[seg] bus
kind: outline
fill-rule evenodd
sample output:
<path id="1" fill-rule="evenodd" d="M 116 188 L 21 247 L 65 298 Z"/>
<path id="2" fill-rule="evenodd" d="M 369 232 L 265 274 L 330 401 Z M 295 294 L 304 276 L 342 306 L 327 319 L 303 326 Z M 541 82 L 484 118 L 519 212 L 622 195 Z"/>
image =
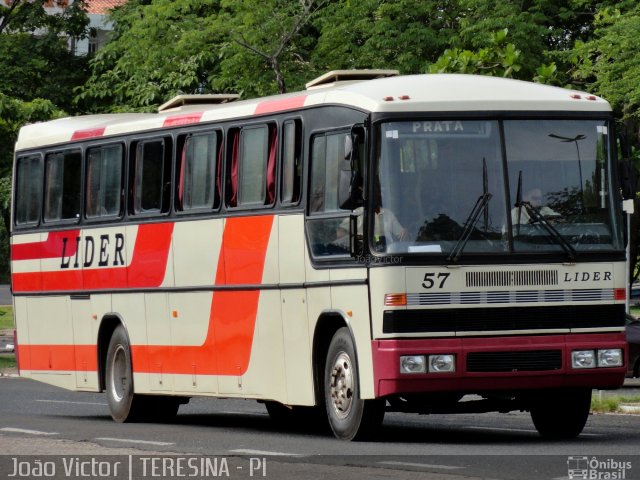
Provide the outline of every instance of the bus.
<path id="1" fill-rule="evenodd" d="M 549 438 L 570 438 L 581 434 L 588 416 L 592 389 L 613 389 L 621 386 L 626 373 L 625 308 L 627 289 L 623 200 L 611 108 L 605 100 L 587 93 L 508 79 L 456 74 L 400 75 L 392 70 L 332 71 L 307 84 L 305 91 L 242 101 L 235 95 L 178 96 L 152 113 L 110 114 L 64 118 L 22 127 L 17 141 L 13 180 L 11 263 L 20 375 L 75 391 L 105 392 L 115 422 L 170 418 L 193 396 L 254 399 L 264 404 L 273 420 L 285 423 L 310 412 L 320 415 L 338 439 L 362 439 L 378 432 L 386 411 L 427 414 L 528 411 L 539 434 Z"/>

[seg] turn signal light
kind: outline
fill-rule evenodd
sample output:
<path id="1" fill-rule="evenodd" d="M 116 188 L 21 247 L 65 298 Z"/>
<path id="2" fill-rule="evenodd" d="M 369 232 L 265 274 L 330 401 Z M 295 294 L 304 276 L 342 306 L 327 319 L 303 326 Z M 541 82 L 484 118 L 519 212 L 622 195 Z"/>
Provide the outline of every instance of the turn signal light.
<path id="1" fill-rule="evenodd" d="M 389 307 L 390 306 L 407 306 L 407 295 L 403 293 L 397 293 L 395 294 L 385 294 L 384 305 Z"/>

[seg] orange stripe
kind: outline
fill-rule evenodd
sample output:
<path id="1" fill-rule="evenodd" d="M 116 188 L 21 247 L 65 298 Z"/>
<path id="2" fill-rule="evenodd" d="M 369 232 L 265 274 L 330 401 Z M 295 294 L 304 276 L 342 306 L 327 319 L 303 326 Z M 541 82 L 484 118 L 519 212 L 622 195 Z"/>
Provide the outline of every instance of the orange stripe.
<path id="1" fill-rule="evenodd" d="M 73 371 L 77 370 L 90 371 L 97 371 L 97 349 L 95 345 L 18 345 L 18 353 L 20 360 L 20 370 L 30 370 Z"/>
<path id="2" fill-rule="evenodd" d="M 155 346 L 137 345 L 131 346 L 135 372 L 179 374 L 224 375 L 243 375 L 248 368 L 254 335 L 260 291 L 217 291 L 213 293 L 207 336 L 201 346 Z M 222 244 L 215 281 L 215 285 L 256 285 L 262 283 L 262 279 L 267 249 L 274 216 L 257 216 L 255 217 L 233 217 L 226 220 Z"/>

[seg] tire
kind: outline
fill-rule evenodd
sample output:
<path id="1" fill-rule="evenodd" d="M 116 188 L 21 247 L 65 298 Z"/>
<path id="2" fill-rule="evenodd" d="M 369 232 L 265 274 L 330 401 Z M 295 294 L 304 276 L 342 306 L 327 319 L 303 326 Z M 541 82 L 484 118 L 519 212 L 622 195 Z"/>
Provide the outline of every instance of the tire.
<path id="1" fill-rule="evenodd" d="M 130 343 L 124 327 L 120 324 L 114 331 L 110 340 L 106 358 L 105 381 L 108 403 L 112 418 L 119 423 L 136 421 L 141 418 L 141 414 L 144 410 L 142 397 L 134 393 L 134 387 Z"/>
<path id="2" fill-rule="evenodd" d="M 385 410 L 385 401 L 380 399 L 364 400 L 360 398 L 358 372 L 354 345 L 348 328 L 344 327 L 336 331 L 330 343 L 325 364 L 324 387 L 324 395 L 327 415 L 331 429 L 336 437 L 343 440 L 361 440 L 371 437 L 378 429 L 383 421 Z"/>
<path id="3" fill-rule="evenodd" d="M 533 398 L 530 410 L 531 417 L 536 428 L 541 436 L 551 439 L 569 439 L 577 437 L 583 430 L 589 415 L 591 403 L 591 389 L 568 389 L 566 390 L 558 390 L 538 395 Z"/>

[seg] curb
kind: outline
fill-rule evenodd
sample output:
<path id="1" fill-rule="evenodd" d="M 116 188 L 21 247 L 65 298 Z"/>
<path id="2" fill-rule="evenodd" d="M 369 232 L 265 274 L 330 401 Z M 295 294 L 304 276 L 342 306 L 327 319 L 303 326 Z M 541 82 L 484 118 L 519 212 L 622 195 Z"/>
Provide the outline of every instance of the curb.
<path id="1" fill-rule="evenodd" d="M 619 407 L 620 411 L 624 413 L 632 413 L 636 414 L 640 413 L 640 405 L 636 404 L 620 404 Z"/>

